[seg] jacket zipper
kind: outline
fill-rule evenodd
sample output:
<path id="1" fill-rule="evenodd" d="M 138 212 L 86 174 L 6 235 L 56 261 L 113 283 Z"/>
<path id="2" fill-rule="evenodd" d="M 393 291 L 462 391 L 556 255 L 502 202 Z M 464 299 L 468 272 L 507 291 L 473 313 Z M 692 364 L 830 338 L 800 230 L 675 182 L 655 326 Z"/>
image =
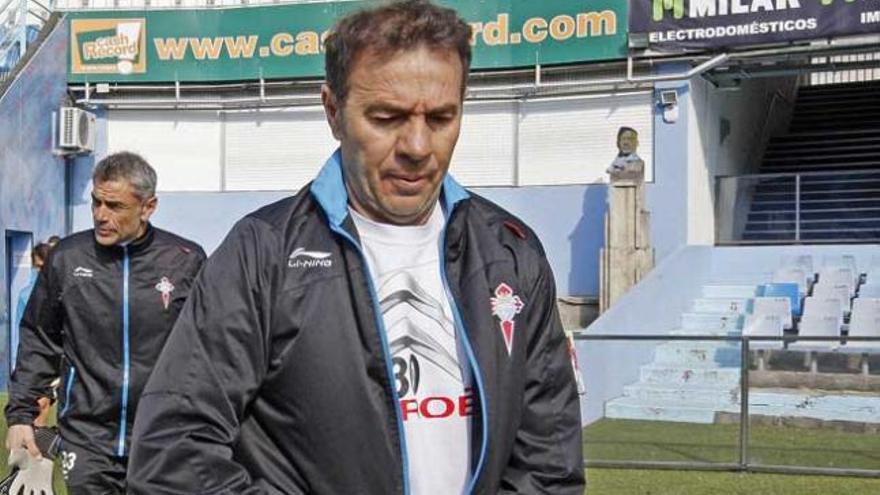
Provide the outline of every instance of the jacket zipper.
<path id="1" fill-rule="evenodd" d="M 69 367 L 67 379 L 65 386 L 64 401 L 64 407 L 60 413 L 62 417 L 67 413 L 71 406 L 70 399 L 70 395 L 76 372 L 75 368 L 72 365 Z"/>
<path id="2" fill-rule="evenodd" d="M 390 350 L 387 340 L 386 330 L 374 282 L 371 276 L 367 270 L 367 279 L 369 283 L 371 301 L 374 308 L 375 321 L 383 349 L 383 356 L 385 360 L 386 371 L 392 393 L 394 413 L 398 429 L 399 443 L 401 453 L 403 477 L 404 495 L 410 495 L 408 457 L 404 425 L 400 416 L 400 401 L 395 384 L 392 361 L 390 357 Z M 331 230 L 335 231 L 353 245 L 361 257 L 364 268 L 369 266 L 365 255 L 358 242 L 345 230 L 331 223 Z"/>
<path id="3" fill-rule="evenodd" d="M 455 320 L 455 325 L 471 366 L 477 387 L 480 400 L 480 415 L 483 434 L 477 466 L 469 480 L 465 494 L 470 494 L 474 493 L 475 486 L 483 467 L 488 445 L 488 405 L 483 383 L 481 370 L 472 347 L 454 294 L 450 288 L 446 268 L 446 239 L 447 227 L 452 212 L 448 212 L 446 223 L 443 229 L 439 248 L 441 264 L 440 268 L 442 280 L 449 299 Z"/>
<path id="4" fill-rule="evenodd" d="M 130 260 L 128 246 L 124 246 L 123 273 L 123 347 L 123 370 L 122 391 L 120 423 L 117 444 L 117 456 L 122 457 L 125 455 L 126 440 L 128 397 L 129 393 L 130 367 L 129 326 L 130 321 L 129 304 L 129 294 Z"/>

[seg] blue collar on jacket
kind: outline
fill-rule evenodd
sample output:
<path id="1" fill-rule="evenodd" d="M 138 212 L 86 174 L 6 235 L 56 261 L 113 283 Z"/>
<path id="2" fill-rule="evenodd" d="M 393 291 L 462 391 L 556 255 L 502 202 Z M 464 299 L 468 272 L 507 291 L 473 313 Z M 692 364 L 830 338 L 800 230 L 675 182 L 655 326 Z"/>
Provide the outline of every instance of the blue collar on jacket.
<path id="1" fill-rule="evenodd" d="M 332 224 L 341 227 L 345 219 L 349 215 L 348 204 L 348 195 L 343 176 L 341 152 L 338 148 L 325 163 L 311 186 L 311 192 L 327 215 Z M 440 200 L 447 218 L 448 219 L 457 203 L 469 197 L 469 193 L 447 173 L 443 182 Z"/>

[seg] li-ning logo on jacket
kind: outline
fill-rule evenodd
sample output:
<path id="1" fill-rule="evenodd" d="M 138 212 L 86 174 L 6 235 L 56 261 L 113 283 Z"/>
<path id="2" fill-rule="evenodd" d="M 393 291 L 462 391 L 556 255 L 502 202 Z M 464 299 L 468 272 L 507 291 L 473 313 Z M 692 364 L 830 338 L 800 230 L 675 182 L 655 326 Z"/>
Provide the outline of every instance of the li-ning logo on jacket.
<path id="1" fill-rule="evenodd" d="M 308 251 L 305 249 L 300 247 L 295 249 L 290 255 L 288 261 L 288 267 L 293 268 L 308 268 L 317 267 L 328 268 L 332 266 L 332 260 L 328 259 L 332 253 L 316 251 Z"/>
<path id="2" fill-rule="evenodd" d="M 93 278 L 93 270 L 80 266 L 79 266 L 74 269 L 73 274 L 74 277 L 80 277 Z"/>

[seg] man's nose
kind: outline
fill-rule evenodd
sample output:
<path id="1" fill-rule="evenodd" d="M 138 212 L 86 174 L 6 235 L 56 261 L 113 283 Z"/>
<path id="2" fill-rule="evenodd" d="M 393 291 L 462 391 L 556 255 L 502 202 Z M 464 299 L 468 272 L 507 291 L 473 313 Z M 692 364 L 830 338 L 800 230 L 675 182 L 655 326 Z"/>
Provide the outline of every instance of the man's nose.
<path id="1" fill-rule="evenodd" d="M 101 224 L 105 223 L 108 220 L 107 209 L 102 205 L 97 206 L 93 207 L 93 218 L 95 222 Z"/>
<path id="2" fill-rule="evenodd" d="M 398 153 L 408 161 L 414 164 L 419 164 L 426 160 L 431 154 L 431 131 L 427 123 L 423 117 L 411 118 L 401 130 L 401 134 L 398 141 Z"/>

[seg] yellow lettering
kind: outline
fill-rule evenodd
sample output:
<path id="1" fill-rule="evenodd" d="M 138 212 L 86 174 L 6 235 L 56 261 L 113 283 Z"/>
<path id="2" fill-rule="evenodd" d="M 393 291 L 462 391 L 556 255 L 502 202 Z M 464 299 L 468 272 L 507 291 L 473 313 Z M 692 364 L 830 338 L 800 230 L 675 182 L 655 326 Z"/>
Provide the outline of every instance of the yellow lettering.
<path id="1" fill-rule="evenodd" d="M 523 26 L 523 36 L 528 43 L 541 43 L 547 36 L 547 22 L 544 18 L 537 17 L 526 20 Z"/>
<path id="2" fill-rule="evenodd" d="M 558 15 L 551 20 L 549 30 L 551 37 L 559 41 L 563 41 L 568 39 L 575 34 L 576 28 L 576 22 L 571 16 L 565 15 Z"/>
<path id="3" fill-rule="evenodd" d="M 320 53 L 320 42 L 318 34 L 315 32 L 308 31 L 306 32 L 302 32 L 297 35 L 296 40 L 295 51 L 297 55 L 316 55 Z"/>
<path id="4" fill-rule="evenodd" d="M 483 27 L 482 33 L 484 42 L 490 46 L 507 44 L 509 32 L 509 14 L 498 14 L 496 22 L 487 22 Z"/>
<path id="5" fill-rule="evenodd" d="M 88 60 L 96 58 L 95 47 L 95 43 L 91 42 L 83 44 L 84 59 Z"/>
<path id="6" fill-rule="evenodd" d="M 247 58 L 252 58 L 258 41 L 258 36 L 254 35 L 248 36 L 226 37 L 224 40 L 227 52 L 230 58 L 235 59 L 242 57 Z"/>
<path id="7" fill-rule="evenodd" d="M 270 47 L 273 55 L 278 56 L 288 56 L 293 52 L 293 48 L 290 46 L 293 42 L 293 38 L 291 34 L 287 33 L 277 33 L 271 40 Z"/>
<path id="8" fill-rule="evenodd" d="M 213 60 L 218 59 L 223 45 L 223 38 L 216 37 L 214 38 L 189 38 L 189 42 L 194 56 L 197 60 L 202 60 L 206 58 Z"/>
<path id="9" fill-rule="evenodd" d="M 188 40 L 184 38 L 156 38 L 153 40 L 156 48 L 157 54 L 160 60 L 167 60 L 171 59 L 178 60 L 183 60 L 185 56 L 188 42 Z"/>
<path id="10" fill-rule="evenodd" d="M 577 38 L 588 37 L 588 30 L 590 36 L 613 35 L 617 33 L 617 20 L 615 12 L 608 10 L 600 12 L 595 12 L 581 13 L 577 15 Z"/>

